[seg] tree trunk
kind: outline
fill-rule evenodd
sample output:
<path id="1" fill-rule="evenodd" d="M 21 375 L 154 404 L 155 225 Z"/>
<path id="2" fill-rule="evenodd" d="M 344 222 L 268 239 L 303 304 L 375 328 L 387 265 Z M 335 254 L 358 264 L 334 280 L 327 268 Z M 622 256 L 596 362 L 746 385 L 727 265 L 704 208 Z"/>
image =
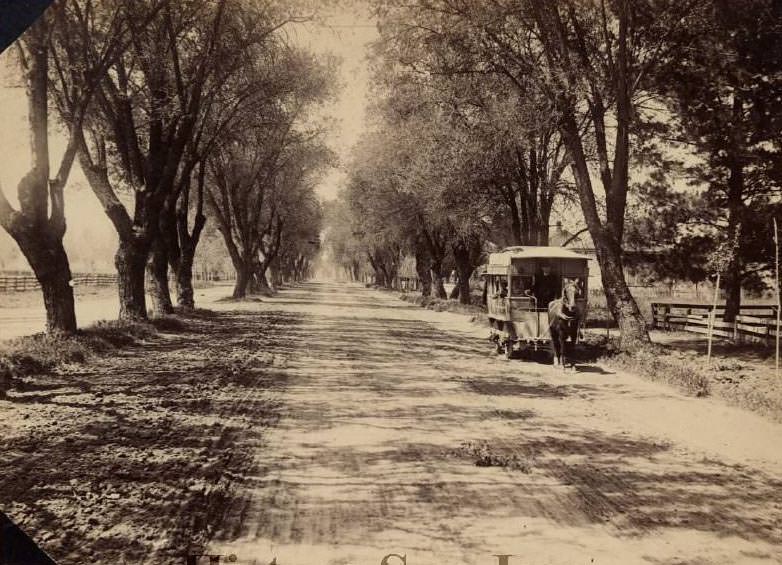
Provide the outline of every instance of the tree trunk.
<path id="1" fill-rule="evenodd" d="M 246 298 L 248 287 L 250 283 L 251 274 L 251 270 L 248 266 L 241 264 L 233 264 L 236 272 L 236 277 L 235 284 L 232 296 L 235 299 Z"/>
<path id="2" fill-rule="evenodd" d="M 516 193 L 512 184 L 508 186 L 507 202 L 510 209 L 511 223 L 511 233 L 514 246 L 523 244 L 522 228 L 519 208 L 516 199 Z"/>
<path id="3" fill-rule="evenodd" d="M 143 243 L 134 241 L 128 242 L 121 241 L 115 256 L 115 265 L 118 275 L 118 289 L 120 304 L 119 320 L 147 320 L 145 290 L 145 271 L 148 255 L 148 251 Z"/>
<path id="4" fill-rule="evenodd" d="M 69 263 L 62 241 L 66 228 L 63 191 L 76 153 L 76 129 L 81 127 L 81 120 L 74 115 L 68 125 L 70 138 L 55 178 L 50 177 L 50 159 L 48 137 L 48 111 L 49 19 L 41 16 L 17 43 L 20 53 L 26 53 L 24 75 L 28 106 L 27 116 L 32 160 L 30 169 L 20 180 L 17 186 L 19 210 L 15 211 L 0 187 L 0 224 L 14 239 L 29 263 L 41 287 L 46 311 L 46 331 L 52 333 L 74 333 L 77 329 Z"/>
<path id="5" fill-rule="evenodd" d="M 17 237 L 20 248 L 27 259 L 41 287 L 46 311 L 46 331 L 50 333 L 74 333 L 77 328 L 75 313 L 73 289 L 71 285 L 71 273 L 67 256 L 60 238 L 37 233 L 24 233 Z"/>
<path id="6" fill-rule="evenodd" d="M 741 305 L 741 295 L 742 281 L 741 270 L 742 270 L 740 258 L 737 252 L 730 262 L 728 266 L 725 278 L 725 294 L 726 300 L 723 320 L 727 322 L 733 322 L 740 311 Z"/>
<path id="7" fill-rule="evenodd" d="M 433 260 L 431 272 L 432 274 L 432 284 L 436 297 L 442 299 L 447 299 L 447 293 L 444 287 L 444 278 L 441 273 L 442 271 L 442 262 L 437 260 Z"/>
<path id="8" fill-rule="evenodd" d="M 254 270 L 250 285 L 250 289 L 252 293 L 269 294 L 271 290 L 266 277 L 266 268 L 262 265 L 254 267 Z"/>
<path id="9" fill-rule="evenodd" d="M 645 322 L 625 280 L 620 248 L 606 236 L 601 233 L 596 239 L 593 235 L 596 246 L 597 257 L 601 268 L 601 276 L 609 310 L 616 321 L 621 333 L 621 348 L 626 351 L 631 351 L 641 344 L 649 342 L 649 337 Z"/>
<path id="10" fill-rule="evenodd" d="M 168 257 L 167 248 L 162 240 L 158 240 L 153 246 L 147 267 L 150 285 L 150 294 L 152 302 L 152 310 L 154 316 L 161 316 L 168 315 L 173 313 L 173 305 L 170 292 L 168 274 Z"/>
<path id="11" fill-rule="evenodd" d="M 457 277 L 457 280 L 448 297 L 450 301 L 451 300 L 455 300 L 460 298 L 461 288 L 461 286 L 460 281 L 461 283 L 460 277 Z"/>
<path id="12" fill-rule="evenodd" d="M 52 257 L 54 268 L 43 276 L 36 275 L 41 285 L 47 317 L 46 328 L 48 333 L 74 333 L 77 328 L 76 324 L 75 309 L 73 289 L 71 285 L 71 275 L 67 255 L 60 244 Z"/>
<path id="13" fill-rule="evenodd" d="M 447 293 L 444 287 L 444 279 L 436 269 L 432 268 L 432 283 L 436 297 L 442 299 L 447 299 Z"/>
<path id="14" fill-rule="evenodd" d="M 579 136 L 579 129 L 572 114 L 565 119 L 562 134 L 572 160 L 572 169 L 579 195 L 582 210 L 591 236 L 595 244 L 597 260 L 601 271 L 601 277 L 609 309 L 620 330 L 620 349 L 630 351 L 650 341 L 645 322 L 627 284 L 623 269 L 621 243 L 622 226 L 624 219 L 623 208 L 615 203 L 607 226 L 603 226 L 597 213 L 587 160 Z"/>
<path id="15" fill-rule="evenodd" d="M 417 268 L 417 272 L 419 280 L 421 295 L 424 296 L 431 296 L 432 292 L 432 276 L 430 267 L 427 266 L 422 268 Z"/>
<path id="16" fill-rule="evenodd" d="M 458 278 L 457 285 L 454 290 L 456 291 L 461 304 L 471 304 L 471 299 L 470 278 L 473 272 L 474 268 L 471 258 L 470 248 L 465 244 L 460 242 L 453 246 L 453 255 L 456 266 Z"/>
<path id="17" fill-rule="evenodd" d="M 431 257 L 424 242 L 420 241 L 416 243 L 415 252 L 415 267 L 419 279 L 421 294 L 423 296 L 430 296 L 432 289 L 432 283 L 431 268 L 432 264 Z"/>
<path id="18" fill-rule="evenodd" d="M 178 306 L 186 310 L 191 310 L 195 308 L 193 282 L 194 249 L 192 253 L 188 253 L 183 248 L 181 257 L 176 270 L 177 300 Z"/>

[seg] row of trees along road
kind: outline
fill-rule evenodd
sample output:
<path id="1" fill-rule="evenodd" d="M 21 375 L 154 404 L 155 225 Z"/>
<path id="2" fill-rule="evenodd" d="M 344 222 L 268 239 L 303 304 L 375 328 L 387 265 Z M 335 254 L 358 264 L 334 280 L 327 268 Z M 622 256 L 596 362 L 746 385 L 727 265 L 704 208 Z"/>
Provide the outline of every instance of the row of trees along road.
<path id="1" fill-rule="evenodd" d="M 168 314 L 173 308 L 168 282 L 170 269 L 174 271 L 179 306 L 193 308 L 192 271 L 194 255 L 207 218 L 214 217 L 234 259 L 235 241 L 241 237 L 242 257 L 235 263 L 239 281 L 246 280 L 250 262 L 257 281 L 272 267 L 276 280 L 304 272 L 315 251 L 313 231 L 319 225 L 320 211 L 313 192 L 313 180 L 330 160 L 321 130 L 307 124 L 311 109 L 332 94 L 333 63 L 318 60 L 288 42 L 285 27 L 303 20 L 289 2 L 227 0 L 57 0 L 16 43 L 19 66 L 28 93 L 28 114 L 33 158 L 30 171 L 17 183 L 18 211 L 0 191 L 0 223 L 17 242 L 42 286 L 49 331 L 75 332 L 76 326 L 70 268 L 62 242 L 65 231 L 65 187 L 76 160 L 119 236 L 116 255 L 121 319 L 146 319 L 145 278 L 150 279 L 154 314 Z M 49 168 L 50 106 L 68 138 L 67 147 L 53 177 Z M 247 288 L 241 281 L 234 294 L 241 296 Z M 253 171 L 238 182 L 237 173 Z M 237 159 L 226 167 L 225 158 Z"/>
<path id="2" fill-rule="evenodd" d="M 458 269 L 460 299 L 469 302 L 467 281 L 487 240 L 497 244 L 547 244 L 551 212 L 579 210 L 594 244 L 608 305 L 621 331 L 621 346 L 627 350 L 649 340 L 643 318 L 625 280 L 623 251 L 629 239 L 651 245 L 681 245 L 681 213 L 697 216 L 692 206 L 699 200 L 702 220 L 723 227 L 705 235 L 714 248 L 740 231 L 738 252 L 728 275 L 728 312 L 737 309 L 739 268 L 752 246 L 746 219 L 759 207 L 767 213 L 779 188 L 780 154 L 780 7 L 771 0 L 595 0 L 500 0 L 489 3 L 466 0 L 372 0 L 381 35 L 374 47 L 374 80 L 377 90 L 373 127 L 357 149 L 348 185 L 334 217 L 350 218 L 352 227 L 331 230 L 332 254 L 354 275 L 365 262 L 386 283 L 399 262 L 400 250 L 415 256 L 423 292 L 428 295 L 431 277 L 436 295 L 445 296 L 441 281 L 444 265 Z M 678 195 L 676 214 L 666 215 L 645 204 L 651 194 L 670 198 L 680 174 L 698 186 Z M 703 165 L 675 168 L 683 144 Z M 754 198 L 755 208 L 746 207 L 747 198 Z M 673 222 L 665 229 L 653 226 Z"/>

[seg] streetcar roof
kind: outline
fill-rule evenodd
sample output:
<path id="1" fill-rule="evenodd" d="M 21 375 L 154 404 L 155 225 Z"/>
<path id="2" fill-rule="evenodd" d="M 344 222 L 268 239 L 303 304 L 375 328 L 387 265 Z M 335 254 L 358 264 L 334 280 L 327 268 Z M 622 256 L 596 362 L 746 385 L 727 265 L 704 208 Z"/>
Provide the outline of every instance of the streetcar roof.
<path id="1" fill-rule="evenodd" d="M 506 248 L 499 252 L 489 254 L 489 265 L 510 265 L 513 259 L 563 259 L 588 260 L 586 256 L 575 252 L 567 248 L 551 246 L 515 246 Z"/>

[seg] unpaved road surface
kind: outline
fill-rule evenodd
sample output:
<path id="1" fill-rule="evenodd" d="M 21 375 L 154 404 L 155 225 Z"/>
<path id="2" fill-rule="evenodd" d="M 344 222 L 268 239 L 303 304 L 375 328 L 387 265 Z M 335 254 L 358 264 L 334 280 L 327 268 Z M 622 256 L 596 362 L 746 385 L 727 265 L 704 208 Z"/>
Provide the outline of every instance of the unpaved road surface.
<path id="1" fill-rule="evenodd" d="M 713 400 L 686 397 L 671 389 L 589 364 L 568 375 L 541 364 L 501 359 L 491 353 L 485 330 L 469 325 L 463 316 L 421 310 L 387 294 L 358 287 L 312 283 L 257 302 L 213 304 L 221 310 L 214 318 L 193 321 L 188 332 L 163 338 L 37 384 L 10 403 L 0 403 L 0 417 L 11 422 L 0 462 L 0 503 L 63 563 L 183 563 L 183 555 L 206 544 L 209 553 L 234 556 L 238 563 L 293 565 L 374 565 L 389 553 L 404 554 L 409 565 L 496 564 L 498 554 L 511 555 L 508 564 L 721 564 L 782 562 L 782 426 Z"/>
<path id="2" fill-rule="evenodd" d="M 242 503 L 232 508 L 237 527 L 212 544 L 213 551 L 264 564 L 274 558 L 281 564 L 376 564 L 388 553 L 406 554 L 408 564 L 497 564 L 496 554 L 513 554 L 510 564 L 577 563 L 777 563 L 782 557 L 782 427 L 710 400 L 687 398 L 667 388 L 591 366 L 581 366 L 579 374 L 563 374 L 547 366 L 496 358 L 485 340 L 486 331 L 468 326 L 463 317 L 414 309 L 390 296 L 363 289 L 315 285 L 289 293 L 272 305 L 302 316 L 286 337 L 296 352 L 289 363 L 280 421 L 266 436 L 266 448 L 256 455 L 264 468 Z"/>

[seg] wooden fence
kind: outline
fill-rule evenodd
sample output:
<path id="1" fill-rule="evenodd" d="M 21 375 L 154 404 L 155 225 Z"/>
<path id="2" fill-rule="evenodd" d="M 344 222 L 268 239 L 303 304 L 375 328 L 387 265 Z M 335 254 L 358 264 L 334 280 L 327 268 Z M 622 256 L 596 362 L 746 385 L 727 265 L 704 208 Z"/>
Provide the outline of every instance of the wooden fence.
<path id="1" fill-rule="evenodd" d="M 769 346 L 776 337 L 776 304 L 752 304 L 741 306 L 739 314 L 733 322 L 727 322 L 722 319 L 724 312 L 724 305 L 718 305 L 716 309 L 712 332 L 714 336 L 731 339 L 739 342 L 743 341 L 762 342 Z M 652 329 L 680 330 L 708 335 L 710 317 L 712 305 L 685 303 L 663 303 L 657 302 L 651 304 L 652 310 Z"/>
<path id="2" fill-rule="evenodd" d="M 13 272 L 0 272 L 0 293 L 30 291 L 39 291 L 40 287 L 34 274 Z M 117 275 L 112 273 L 77 273 L 72 276 L 73 286 L 111 286 L 117 284 Z M 200 283 L 210 283 L 221 281 L 233 281 L 236 273 L 196 272 L 193 275 L 193 282 L 196 286 Z M 172 272 L 169 277 L 172 288 L 174 281 L 174 276 Z"/>
<path id="3" fill-rule="evenodd" d="M 29 275 L 0 275 L 0 292 L 16 292 L 37 290 L 41 289 L 35 275 L 27 274 Z M 93 274 L 74 274 L 72 278 L 74 286 L 107 286 L 116 284 L 117 277 L 116 274 Z"/>

